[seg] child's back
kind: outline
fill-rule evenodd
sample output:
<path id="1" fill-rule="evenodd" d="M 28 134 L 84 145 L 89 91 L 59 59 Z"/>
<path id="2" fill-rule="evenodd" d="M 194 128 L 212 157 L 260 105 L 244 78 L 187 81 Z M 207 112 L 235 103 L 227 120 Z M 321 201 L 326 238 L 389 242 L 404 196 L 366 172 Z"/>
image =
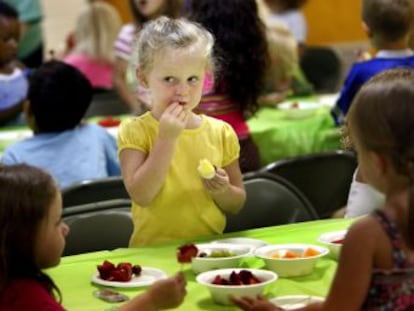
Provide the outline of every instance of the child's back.
<path id="1" fill-rule="evenodd" d="M 374 75 L 385 70 L 400 67 L 414 68 L 414 52 L 408 48 L 408 35 L 413 19 L 413 6 L 410 0 L 363 0 L 362 11 L 363 24 L 372 45 L 378 51 L 374 58 L 370 60 L 357 63 L 353 65 L 345 81 L 339 98 L 332 112 L 338 123 L 342 123 L 344 117 L 347 113 L 354 97 L 363 84 Z"/>
<path id="2" fill-rule="evenodd" d="M 29 101 L 26 108 L 26 119 L 34 132 L 34 136 L 9 147 L 5 150 L 2 160 L 5 165 L 20 163 L 26 163 L 43 168 L 54 176 L 62 189 L 73 183 L 79 182 L 85 179 L 100 178 L 112 175 L 119 175 L 120 171 L 117 157 L 116 140 L 102 128 L 96 125 L 80 123 L 90 103 L 92 95 L 91 85 L 83 75 L 73 67 L 57 61 L 51 61 L 40 67 L 32 76 L 28 97 Z"/>

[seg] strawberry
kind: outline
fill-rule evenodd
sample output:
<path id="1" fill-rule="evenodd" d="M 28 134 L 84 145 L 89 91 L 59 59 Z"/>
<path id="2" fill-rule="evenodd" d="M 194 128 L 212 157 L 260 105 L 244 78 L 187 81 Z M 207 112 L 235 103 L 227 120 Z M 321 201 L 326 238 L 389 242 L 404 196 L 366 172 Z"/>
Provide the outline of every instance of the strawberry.
<path id="1" fill-rule="evenodd" d="M 193 257 L 196 257 L 198 253 L 198 248 L 193 244 L 187 244 L 178 248 L 177 253 L 177 259 L 179 263 L 191 263 Z"/>
<path id="2" fill-rule="evenodd" d="M 127 282 L 131 280 L 132 276 L 132 270 L 130 270 L 122 268 L 117 268 L 111 272 L 110 279 L 109 279 L 110 281 Z"/>
<path id="3" fill-rule="evenodd" d="M 102 279 L 107 280 L 110 278 L 111 274 L 111 273 L 115 268 L 114 264 L 109 261 L 105 260 L 102 264 L 97 266 L 100 276 Z"/>

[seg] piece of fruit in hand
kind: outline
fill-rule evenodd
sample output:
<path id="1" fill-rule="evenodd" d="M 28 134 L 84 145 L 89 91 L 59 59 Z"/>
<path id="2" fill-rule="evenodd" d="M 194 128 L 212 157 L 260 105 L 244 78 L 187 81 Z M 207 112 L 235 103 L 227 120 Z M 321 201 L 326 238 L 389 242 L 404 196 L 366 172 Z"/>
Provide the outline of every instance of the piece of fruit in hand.
<path id="1" fill-rule="evenodd" d="M 200 161 L 197 169 L 201 177 L 205 179 L 211 179 L 215 176 L 216 172 L 216 170 L 215 168 L 208 159 L 201 159 Z"/>
<path id="2" fill-rule="evenodd" d="M 186 244 L 181 246 L 180 246 L 177 251 L 177 259 L 179 263 L 191 263 L 193 257 L 196 257 L 198 253 L 198 248 L 193 244 Z"/>

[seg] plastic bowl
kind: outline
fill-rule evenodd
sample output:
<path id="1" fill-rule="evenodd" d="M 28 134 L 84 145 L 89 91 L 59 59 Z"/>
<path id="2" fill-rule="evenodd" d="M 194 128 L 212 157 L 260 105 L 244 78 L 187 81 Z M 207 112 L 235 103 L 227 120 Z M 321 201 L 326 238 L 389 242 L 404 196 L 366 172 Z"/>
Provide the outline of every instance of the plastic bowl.
<path id="1" fill-rule="evenodd" d="M 203 285 L 209 289 L 213 301 L 219 304 L 226 305 L 232 304 L 229 298 L 230 294 L 237 297 L 245 296 L 254 298 L 262 294 L 266 286 L 277 280 L 278 277 L 276 273 L 267 270 L 231 268 L 229 269 L 222 269 L 204 272 L 198 275 L 196 279 L 199 284 Z M 250 272 L 261 281 L 260 283 L 248 285 L 219 285 L 211 284 L 218 274 L 220 277 L 228 279 L 233 270 L 238 273 L 242 270 L 246 270 Z"/>
<path id="2" fill-rule="evenodd" d="M 270 245 L 259 248 L 255 250 L 254 255 L 264 260 L 266 268 L 277 273 L 279 277 L 291 277 L 307 275 L 311 273 L 318 259 L 329 253 L 328 248 L 310 244 L 279 244 L 275 245 Z M 307 257 L 300 257 L 308 249 L 316 250 L 318 254 Z M 298 257 L 294 258 L 283 258 L 287 252 L 295 253 Z M 275 258 L 271 256 L 281 256 L 282 258 Z"/>
<path id="3" fill-rule="evenodd" d="M 199 273 L 211 270 L 226 268 L 236 268 L 239 266 L 240 260 L 244 257 L 252 254 L 252 247 L 245 245 L 238 245 L 214 243 L 209 243 L 205 244 L 197 244 L 196 246 L 199 251 L 198 256 L 192 259 L 192 268 L 195 273 Z M 200 257 L 199 254 L 204 253 L 208 256 L 214 251 L 226 251 L 236 254 L 233 256 L 223 257 Z"/>
<path id="4" fill-rule="evenodd" d="M 336 259 L 338 259 L 341 251 L 342 245 L 343 244 L 338 241 L 342 241 L 345 237 L 347 230 L 341 230 L 337 231 L 333 231 L 325 233 L 319 236 L 318 241 L 319 242 L 324 244 L 330 251 L 331 256 Z"/>
<path id="5" fill-rule="evenodd" d="M 325 301 L 323 297 L 312 296 L 300 295 L 293 295 L 289 296 L 283 296 L 271 299 L 270 302 L 271 302 L 275 305 L 286 310 L 293 310 L 299 308 L 301 308 L 313 303 L 321 302 Z"/>

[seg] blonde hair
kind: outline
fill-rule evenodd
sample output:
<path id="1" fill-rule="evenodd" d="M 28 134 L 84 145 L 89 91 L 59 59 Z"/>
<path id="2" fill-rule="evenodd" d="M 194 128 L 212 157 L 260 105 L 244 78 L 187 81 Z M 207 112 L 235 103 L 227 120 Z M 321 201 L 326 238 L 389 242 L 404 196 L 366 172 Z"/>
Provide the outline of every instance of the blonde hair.
<path id="1" fill-rule="evenodd" d="M 172 49 L 176 50 L 183 49 L 187 50 L 191 49 L 200 48 L 207 60 L 207 64 L 213 69 L 212 53 L 214 42 L 213 35 L 204 28 L 198 24 L 184 19 L 173 19 L 163 16 L 145 24 L 143 28 L 138 35 L 133 55 L 131 61 L 134 70 L 138 68 L 144 73 L 149 72 L 152 68 L 156 56 L 164 52 L 168 49 Z"/>
<path id="2" fill-rule="evenodd" d="M 285 80 L 291 78 L 294 73 L 299 67 L 299 59 L 297 49 L 297 42 L 290 30 L 281 22 L 274 21 L 266 23 L 267 30 L 266 32 L 268 43 L 269 52 L 271 60 L 271 64 L 269 72 L 269 78 L 276 82 Z"/>
<path id="3" fill-rule="evenodd" d="M 99 1 L 95 1 L 84 7 L 78 17 L 74 35 L 76 44 L 74 51 L 83 53 L 105 62 L 113 62 L 114 58 L 113 51 L 113 45 L 122 24 L 121 19 L 117 11 L 112 5 Z"/>

